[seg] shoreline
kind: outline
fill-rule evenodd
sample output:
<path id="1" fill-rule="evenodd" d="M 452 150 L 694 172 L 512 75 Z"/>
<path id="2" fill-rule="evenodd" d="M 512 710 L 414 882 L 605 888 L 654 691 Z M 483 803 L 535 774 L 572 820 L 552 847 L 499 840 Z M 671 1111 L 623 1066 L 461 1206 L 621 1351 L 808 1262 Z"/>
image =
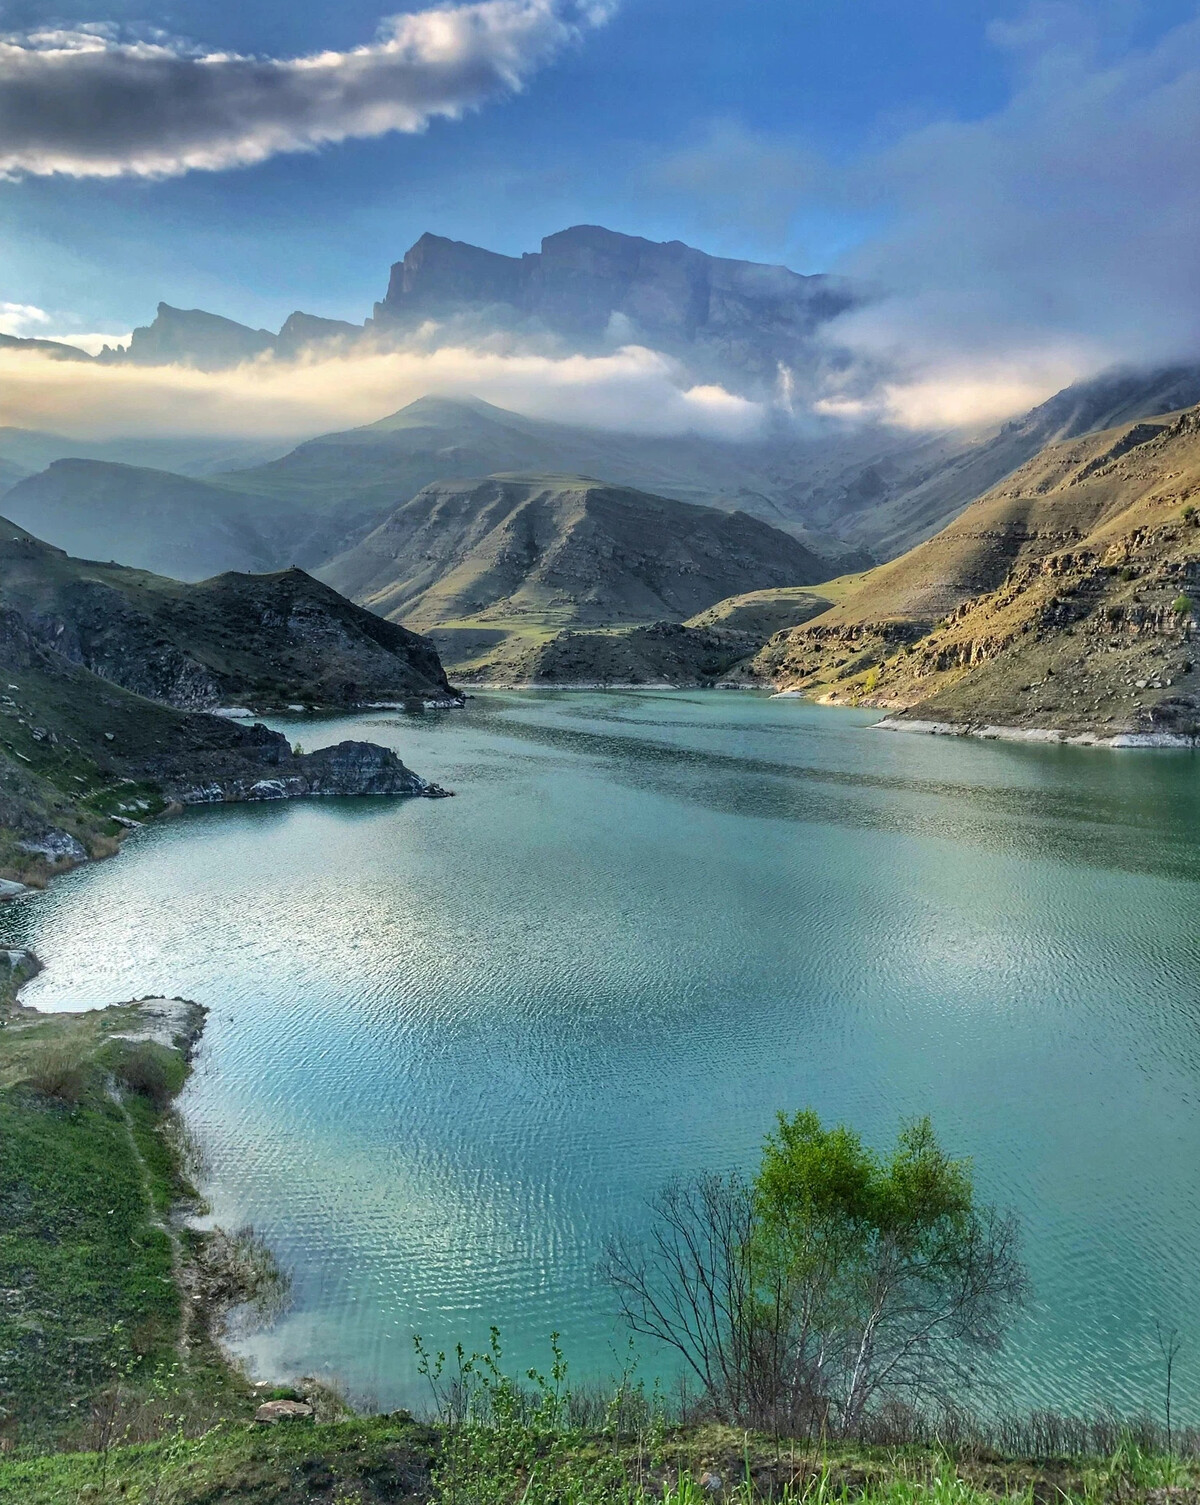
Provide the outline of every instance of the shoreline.
<path id="1" fill-rule="evenodd" d="M 1200 750 L 1200 736 L 1185 736 L 1167 732 L 1153 733 L 1121 732 L 1107 734 L 1089 731 L 1074 733 L 1058 728 L 1024 728 L 995 724 L 959 723 L 917 719 L 905 720 L 896 717 L 887 716 L 872 725 L 872 729 L 935 736 L 946 736 L 1018 743 L 1098 748 L 1110 750 Z"/>
<path id="2" fill-rule="evenodd" d="M 1086 730 L 1075 732 L 1053 727 L 1019 727 L 998 723 L 954 722 L 886 714 L 871 725 L 871 729 L 934 736 L 943 736 L 1028 744 L 1085 747 L 1109 750 L 1200 750 L 1200 734 L 1192 736 L 1166 732 L 1151 732 Z M 769 698 L 775 700 L 792 699 L 807 700 L 810 704 L 829 707 L 830 701 L 795 688 L 774 691 Z M 844 709 L 880 709 L 868 706 L 839 706 Z"/>
<path id="3" fill-rule="evenodd" d="M 597 681 L 585 681 L 566 683 L 559 681 L 471 681 L 469 691 L 512 691 L 527 690 L 571 692 L 670 690 L 684 692 L 698 690 L 763 691 L 768 687 L 728 681 L 695 681 L 684 684 L 666 681 L 613 682 Z"/>

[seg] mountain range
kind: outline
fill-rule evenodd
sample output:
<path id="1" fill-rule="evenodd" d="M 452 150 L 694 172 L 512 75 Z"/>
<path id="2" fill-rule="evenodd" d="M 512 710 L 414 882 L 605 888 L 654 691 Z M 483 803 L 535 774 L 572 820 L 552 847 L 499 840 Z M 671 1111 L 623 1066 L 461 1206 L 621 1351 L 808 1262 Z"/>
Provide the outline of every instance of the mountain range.
<path id="1" fill-rule="evenodd" d="M 934 538 L 867 575 L 831 609 L 774 638 L 755 659 L 754 671 L 778 686 L 814 694 L 833 703 L 863 703 L 891 709 L 900 724 L 933 723 L 956 729 L 1005 728 L 1091 737 L 1200 736 L 1200 677 L 1196 673 L 1200 556 L 1200 406 L 1050 445 L 981 498 Z"/>
<path id="2" fill-rule="evenodd" d="M 629 435 L 529 418 L 470 399 L 429 396 L 374 424 L 312 438 L 291 448 L 268 442 L 129 438 L 93 442 L 0 429 L 0 488 L 61 460 L 132 465 L 158 476 L 73 467 L 16 492 L 8 508 L 22 522 L 64 547 L 199 579 L 212 569 L 315 568 L 355 544 L 426 484 L 506 473 L 582 475 L 676 499 L 752 513 L 829 557 L 831 574 L 896 556 L 944 527 L 960 510 L 1051 442 L 1200 402 L 1200 364 L 1153 371 L 1117 370 L 1069 387 L 1026 415 L 989 433 L 905 433 L 883 424 L 808 420 L 800 427 L 776 407 L 760 433 L 739 443 L 696 435 Z M 214 371 L 254 359 L 289 359 L 314 347 L 375 349 L 435 324 L 442 340 L 504 334 L 561 350 L 591 350 L 637 338 L 676 355 L 694 375 L 763 395 L 784 367 L 802 382 L 818 382 L 826 356 L 812 336 L 864 293 L 834 279 L 715 257 L 676 242 L 661 244 L 592 226 L 577 226 L 546 237 L 537 252 L 515 258 L 427 233 L 393 266 L 386 294 L 362 325 L 295 312 L 275 334 L 209 313 L 160 304 L 154 322 L 135 331 L 127 347 L 103 352 L 95 360 L 149 366 L 175 362 Z M 169 525 L 145 530 L 119 517 L 122 492 L 133 516 L 169 518 Z M 220 493 L 180 486 L 179 475 L 212 483 Z M 7 346 L 44 346 L 7 337 Z M 69 358 L 92 359 L 69 346 Z"/>
<path id="3" fill-rule="evenodd" d="M 600 350 L 633 343 L 649 344 L 682 360 L 702 379 L 718 379 L 761 394 L 776 389 L 782 368 L 803 381 L 817 357 L 810 341 L 818 328 L 864 296 L 843 280 L 822 274 L 806 276 L 784 267 L 716 257 L 677 241 L 661 243 L 583 224 L 544 237 L 539 250 L 516 258 L 426 232 L 392 268 L 386 293 L 361 325 L 295 310 L 277 332 L 245 325 L 211 312 L 159 303 L 153 322 L 135 329 L 126 345 L 105 346 L 94 358 L 70 343 L 0 336 L 0 343 L 65 359 L 145 366 L 179 364 L 213 372 L 266 356 L 289 360 L 320 345 L 378 348 L 407 340 L 415 328 L 431 319 L 457 326 L 456 333 L 506 330 L 575 350 Z"/>

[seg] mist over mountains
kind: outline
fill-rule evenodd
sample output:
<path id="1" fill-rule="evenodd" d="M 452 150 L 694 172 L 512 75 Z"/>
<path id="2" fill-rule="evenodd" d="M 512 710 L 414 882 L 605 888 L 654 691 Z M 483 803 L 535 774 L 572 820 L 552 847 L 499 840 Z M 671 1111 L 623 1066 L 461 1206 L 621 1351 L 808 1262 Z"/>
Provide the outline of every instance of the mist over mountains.
<path id="1" fill-rule="evenodd" d="M 784 267 L 716 257 L 678 242 L 658 243 L 595 226 L 575 226 L 544 238 L 540 250 L 516 258 L 426 232 L 392 268 L 386 293 L 361 325 L 295 310 L 277 332 L 241 324 L 216 313 L 159 303 L 153 322 L 135 329 L 127 345 L 105 346 L 95 357 L 61 342 L 5 337 L 4 344 L 99 364 L 153 366 L 178 364 L 207 372 L 224 370 L 267 356 L 290 361 L 313 349 L 367 350 L 411 342 L 431 320 L 439 323 L 442 343 L 505 335 L 523 345 L 591 353 L 642 343 L 682 361 L 693 379 L 720 382 L 732 391 L 762 398 L 778 391 L 781 380 L 792 390 L 821 359 L 812 339 L 817 330 L 862 297 L 843 280 L 825 275 L 803 276 Z"/>

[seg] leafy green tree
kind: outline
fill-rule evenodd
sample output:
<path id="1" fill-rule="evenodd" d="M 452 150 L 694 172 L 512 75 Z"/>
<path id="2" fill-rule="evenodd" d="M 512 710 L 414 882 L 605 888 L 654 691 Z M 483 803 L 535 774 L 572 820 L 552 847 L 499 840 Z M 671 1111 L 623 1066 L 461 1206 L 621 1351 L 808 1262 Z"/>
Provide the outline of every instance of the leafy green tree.
<path id="1" fill-rule="evenodd" d="M 674 1346 L 699 1380 L 714 1414 L 735 1424 L 856 1433 L 882 1405 L 902 1401 L 917 1407 L 958 1402 L 975 1377 L 980 1357 L 997 1349 L 1026 1289 L 1014 1221 L 977 1202 L 969 1162 L 951 1159 L 942 1149 L 927 1118 L 903 1127 L 889 1156 L 878 1156 L 847 1126 L 824 1127 L 813 1111 L 779 1117 L 753 1182 L 735 1176 L 671 1182 L 655 1200 L 649 1250 L 621 1242 L 610 1247 L 607 1269 L 632 1328 Z"/>

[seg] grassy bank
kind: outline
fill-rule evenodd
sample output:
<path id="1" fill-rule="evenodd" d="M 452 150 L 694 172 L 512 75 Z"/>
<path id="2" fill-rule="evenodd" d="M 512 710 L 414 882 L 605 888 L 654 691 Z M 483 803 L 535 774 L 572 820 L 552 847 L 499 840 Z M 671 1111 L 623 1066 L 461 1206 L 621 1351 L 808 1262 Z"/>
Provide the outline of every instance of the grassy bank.
<path id="1" fill-rule="evenodd" d="M 1090 1425 L 1043 1415 L 984 1432 L 963 1422 L 914 1432 L 911 1418 L 885 1417 L 866 1442 L 796 1441 L 692 1421 L 678 1425 L 638 1389 L 606 1399 L 570 1394 L 558 1349 L 550 1376 L 511 1381 L 501 1370 L 498 1348 L 463 1363 L 443 1384 L 440 1363 L 429 1368 L 435 1425 L 406 1414 L 354 1417 L 330 1394 L 306 1390 L 314 1415 L 267 1426 L 252 1419 L 266 1396 L 224 1359 L 213 1337 L 228 1306 L 273 1285 L 269 1256 L 250 1239 L 190 1231 L 182 1216 L 196 1204 L 186 1141 L 173 1109 L 203 1022 L 203 1010 L 177 1000 L 148 1000 L 78 1015 L 39 1015 L 16 1004 L 15 987 L 34 963 L 20 958 L 0 979 L 0 1500 L 15 1505 L 79 1505 L 86 1500 L 171 1505 L 429 1502 L 433 1505 L 700 1505 L 700 1501 L 858 1501 L 865 1505 L 986 1505 L 1001 1501 L 1184 1505 L 1200 1499 L 1200 1436 L 1101 1419 Z"/>
<path id="2" fill-rule="evenodd" d="M 148 1001 L 77 1015 L 39 1015 L 13 1005 L 13 979 L 5 976 L 0 1016 L 0 1414 L 0 1447 L 88 1446 L 101 1436 L 152 1426 L 151 1411 L 183 1407 L 192 1418 L 247 1411 L 250 1389 L 222 1360 L 208 1334 L 203 1239 L 184 1228 L 176 1213 L 195 1198 L 172 1102 L 187 1076 L 189 1051 L 202 1026 L 203 1010 L 177 1001 Z"/>
<path id="3" fill-rule="evenodd" d="M 301 1420 L 271 1426 L 225 1425 L 192 1439 L 178 1430 L 148 1445 L 0 1462 L 0 1499 L 28 1505 L 76 1505 L 83 1500 L 129 1501 L 131 1505 L 207 1505 L 227 1501 L 280 1505 L 317 1501 L 356 1505 L 427 1501 L 449 1505 L 697 1505 L 702 1501 L 859 1502 L 863 1505 L 988 1505 L 1009 1501 L 1190 1505 L 1200 1481 L 1195 1465 L 1125 1445 L 1110 1457 L 1011 1459 L 985 1450 L 792 1443 L 709 1427 L 651 1429 L 639 1435 L 573 1431 L 529 1432 L 511 1425 L 446 1433 L 400 1414 L 320 1424 Z"/>

